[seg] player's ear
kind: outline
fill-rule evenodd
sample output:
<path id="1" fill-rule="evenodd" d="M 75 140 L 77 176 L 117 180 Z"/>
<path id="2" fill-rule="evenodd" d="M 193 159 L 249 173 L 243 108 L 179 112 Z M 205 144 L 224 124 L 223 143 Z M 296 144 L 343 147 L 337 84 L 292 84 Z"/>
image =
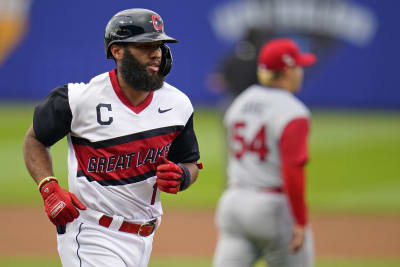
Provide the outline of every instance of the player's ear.
<path id="1" fill-rule="evenodd" d="M 258 80 L 260 84 L 264 85 L 268 85 L 274 77 L 274 73 L 273 72 L 268 70 L 264 68 L 258 68 L 257 73 Z"/>
<path id="2" fill-rule="evenodd" d="M 124 51 L 123 46 L 116 44 L 112 44 L 110 48 L 110 51 L 115 60 L 120 60 L 124 57 L 123 56 Z"/>

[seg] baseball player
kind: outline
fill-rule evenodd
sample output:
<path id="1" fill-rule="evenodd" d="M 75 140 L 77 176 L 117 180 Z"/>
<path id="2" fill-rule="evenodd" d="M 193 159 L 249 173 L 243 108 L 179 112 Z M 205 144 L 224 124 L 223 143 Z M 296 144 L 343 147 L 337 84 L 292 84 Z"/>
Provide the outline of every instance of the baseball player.
<path id="1" fill-rule="evenodd" d="M 215 267 L 242 267 L 251 266 L 260 258 L 264 258 L 270 267 L 313 267 L 313 243 L 310 229 L 308 225 L 305 198 L 305 167 L 308 157 L 307 139 L 309 128 L 309 110 L 292 94 L 299 90 L 303 79 L 303 67 L 312 65 L 316 60 L 313 54 L 300 52 L 296 43 L 289 39 L 273 39 L 261 48 L 258 58 L 258 74 L 259 84 L 252 85 L 239 95 L 229 107 L 224 117 L 224 123 L 227 129 L 229 146 L 227 173 L 228 177 L 228 186 L 221 198 L 217 208 L 216 219 L 219 235 L 213 263 Z"/>
<path id="2" fill-rule="evenodd" d="M 187 188 L 197 179 L 199 154 L 197 139 L 193 127 L 193 107 L 187 96 L 163 80 L 171 68 L 172 58 L 170 50 L 166 44 L 178 41 L 165 34 L 163 21 L 157 13 L 146 9 L 130 9 L 119 12 L 110 19 L 105 30 L 105 51 L 107 58 L 115 60 L 116 69 L 96 76 L 87 83 L 71 83 L 54 89 L 45 100 L 35 108 L 32 127 L 28 130 L 24 143 L 24 155 L 27 168 L 36 182 L 44 201 L 45 210 L 51 222 L 57 226 L 58 250 L 63 266 L 121 266 L 142 267 L 147 266 L 152 248 L 153 235 L 163 213 L 160 201 L 160 191 L 175 194 Z M 49 147 L 65 136 L 68 140 L 68 175 L 69 191 L 60 187 L 53 172 Z"/>

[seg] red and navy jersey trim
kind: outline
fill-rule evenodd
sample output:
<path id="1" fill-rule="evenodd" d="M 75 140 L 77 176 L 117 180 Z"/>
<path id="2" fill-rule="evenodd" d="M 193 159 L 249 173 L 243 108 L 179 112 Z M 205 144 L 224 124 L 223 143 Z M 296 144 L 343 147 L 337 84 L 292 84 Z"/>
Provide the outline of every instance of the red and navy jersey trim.
<path id="1" fill-rule="evenodd" d="M 159 128 L 146 131 L 114 138 L 95 142 L 90 142 L 89 140 L 82 138 L 71 136 L 71 140 L 74 145 L 80 145 L 89 146 L 96 149 L 101 148 L 118 145 L 134 141 L 170 134 L 175 132 L 179 132 L 185 127 L 181 126 L 171 126 L 167 127 Z"/>
<path id="2" fill-rule="evenodd" d="M 78 177 L 86 177 L 90 182 L 95 181 L 102 185 L 121 185 L 139 182 L 154 176 L 161 157 L 168 158 L 171 145 L 180 133 L 183 127 L 175 126 L 170 126 L 115 138 L 96 142 L 91 142 L 84 138 L 71 137 L 77 163 L 77 173 Z"/>
<path id="3" fill-rule="evenodd" d="M 96 182 L 103 186 L 112 186 L 125 185 L 140 182 L 152 177 L 156 175 L 156 171 L 154 170 L 142 174 L 131 177 L 121 179 L 117 180 L 112 179 L 102 180 L 98 180 L 91 176 L 86 174 L 82 171 L 78 171 L 77 173 L 77 177 L 84 177 L 90 182 Z"/>

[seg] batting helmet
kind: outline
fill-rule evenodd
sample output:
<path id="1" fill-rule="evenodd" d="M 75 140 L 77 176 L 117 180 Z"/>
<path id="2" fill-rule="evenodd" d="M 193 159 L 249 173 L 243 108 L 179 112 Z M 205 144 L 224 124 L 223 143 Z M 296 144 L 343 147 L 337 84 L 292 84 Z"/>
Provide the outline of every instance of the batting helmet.
<path id="1" fill-rule="evenodd" d="M 164 43 L 175 43 L 179 41 L 165 34 L 163 20 L 157 13 L 147 9 L 138 9 L 128 9 L 119 12 L 112 17 L 106 26 L 104 39 L 106 56 L 110 59 L 113 58 L 110 49 L 111 45 L 115 43 L 147 42 L 163 41 L 163 44 L 161 47 L 162 53 L 163 54 L 159 72 L 165 76 L 169 73 L 172 63 L 172 57 L 170 49 Z"/>

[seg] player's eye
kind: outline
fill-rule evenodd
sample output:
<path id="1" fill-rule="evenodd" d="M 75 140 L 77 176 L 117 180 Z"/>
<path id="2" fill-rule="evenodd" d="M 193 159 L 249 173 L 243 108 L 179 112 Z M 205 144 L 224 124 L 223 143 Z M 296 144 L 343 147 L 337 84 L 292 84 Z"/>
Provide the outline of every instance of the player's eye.
<path id="1" fill-rule="evenodd" d="M 153 50 L 155 49 L 159 49 L 161 45 L 161 43 L 134 43 L 133 46 L 137 49 L 149 49 Z"/>

